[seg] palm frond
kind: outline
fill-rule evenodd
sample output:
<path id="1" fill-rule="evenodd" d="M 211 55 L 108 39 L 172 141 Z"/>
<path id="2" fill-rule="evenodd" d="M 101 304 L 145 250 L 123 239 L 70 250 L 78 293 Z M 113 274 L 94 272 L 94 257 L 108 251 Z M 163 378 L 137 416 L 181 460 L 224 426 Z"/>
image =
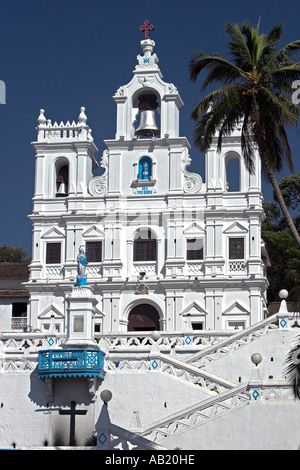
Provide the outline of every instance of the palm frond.
<path id="1" fill-rule="evenodd" d="M 251 103 L 246 103 L 241 135 L 241 148 L 244 161 L 246 167 L 250 174 L 253 174 L 255 171 L 255 149 L 253 139 L 253 123 L 251 117 Z"/>
<path id="2" fill-rule="evenodd" d="M 206 54 L 199 51 L 194 51 L 191 59 L 189 63 L 190 79 L 195 82 L 197 78 L 201 71 L 206 68 L 213 73 L 214 70 L 216 69 L 218 73 L 218 80 L 222 79 L 221 78 L 221 72 L 223 67 L 224 77 L 225 81 L 229 81 L 236 78 L 240 77 L 241 73 L 241 70 L 218 53 Z M 214 81 L 217 78 L 213 78 Z M 203 89 L 205 88 L 203 85 Z"/>
<path id="3" fill-rule="evenodd" d="M 293 386 L 293 394 L 296 399 L 300 399 L 300 338 L 298 338 L 298 342 L 289 352 L 286 359 L 286 367 L 283 372 L 286 374 L 288 382 Z"/>
<path id="4" fill-rule="evenodd" d="M 283 95 L 279 93 L 274 93 L 266 87 L 260 87 L 257 96 L 257 100 L 259 103 L 259 108 L 263 118 L 269 119 L 269 117 L 273 119 L 276 117 L 279 125 L 286 125 L 290 127 L 296 127 L 299 119 L 300 106 L 292 102 L 292 100 Z"/>
<path id="5" fill-rule="evenodd" d="M 273 172 L 278 172 L 283 169 L 285 160 L 286 161 L 290 162 L 291 156 L 289 147 L 286 147 L 285 135 L 282 133 L 284 128 L 279 125 L 275 117 L 269 116 L 264 119 L 260 118 L 258 122 L 256 121 L 253 127 L 253 134 L 254 140 L 257 144 L 261 159 L 263 176 L 268 180 L 268 167 L 271 167 Z"/>
<path id="6" fill-rule="evenodd" d="M 214 82 L 223 82 L 224 84 L 231 83 L 238 80 L 241 81 L 242 77 L 240 70 L 235 67 L 232 67 L 232 64 L 228 63 L 223 63 L 219 65 L 216 64 L 208 73 L 205 80 L 202 86 L 202 90 L 206 90 L 207 86 Z"/>
<path id="7" fill-rule="evenodd" d="M 265 70 L 268 71 L 278 67 L 278 65 L 282 64 L 283 63 L 287 63 L 298 51 L 299 53 L 300 47 L 300 40 L 296 40 L 288 44 L 283 47 L 272 57 L 267 65 Z"/>
<path id="8" fill-rule="evenodd" d="M 284 158 L 291 172 L 294 173 L 294 167 L 292 158 L 292 154 L 288 140 L 287 134 L 285 129 L 283 126 L 279 126 L 278 131 L 282 143 L 282 147 L 284 151 Z"/>
<path id="9" fill-rule="evenodd" d="M 231 40 L 228 45 L 232 56 L 233 56 L 236 66 L 240 68 L 245 71 L 251 70 L 252 66 L 252 59 L 244 34 L 243 34 L 240 26 L 236 24 L 226 24 L 226 32 L 228 36 L 229 36 Z"/>
<path id="10" fill-rule="evenodd" d="M 227 85 L 216 90 L 204 97 L 193 111 L 191 116 L 196 122 L 196 126 L 194 134 L 195 140 L 195 145 L 203 151 L 207 150 L 212 142 L 212 138 L 217 134 L 219 134 L 221 127 L 227 119 L 227 126 L 229 126 L 228 116 L 231 116 L 230 120 L 233 122 L 237 122 L 241 115 L 240 89 L 241 85 L 235 84 Z M 211 111 L 207 112 L 208 108 L 212 108 Z"/>
<path id="11" fill-rule="evenodd" d="M 280 24 L 273 27 L 268 35 L 265 36 L 265 43 L 262 51 L 260 60 L 258 64 L 259 67 L 263 67 L 268 64 L 270 60 L 274 55 L 276 52 L 276 48 L 278 44 L 282 34 L 283 30 L 283 24 Z"/>
<path id="12" fill-rule="evenodd" d="M 243 24 L 241 30 L 242 34 L 245 36 L 246 40 L 247 47 L 249 51 L 251 58 L 252 68 L 254 65 L 258 66 L 260 62 L 263 55 L 264 49 L 267 43 L 267 36 L 264 34 L 259 34 L 259 22 L 256 29 L 251 26 L 247 19 Z"/>
<path id="13" fill-rule="evenodd" d="M 199 120 L 203 114 L 205 114 L 211 103 L 213 104 L 215 110 L 220 107 L 219 103 L 221 102 L 224 103 L 224 110 L 226 110 L 226 107 L 229 107 L 236 102 L 239 102 L 241 93 L 242 85 L 236 84 L 230 84 L 219 88 L 213 91 L 204 97 L 202 99 L 196 107 L 192 112 L 191 117 L 195 120 Z"/>

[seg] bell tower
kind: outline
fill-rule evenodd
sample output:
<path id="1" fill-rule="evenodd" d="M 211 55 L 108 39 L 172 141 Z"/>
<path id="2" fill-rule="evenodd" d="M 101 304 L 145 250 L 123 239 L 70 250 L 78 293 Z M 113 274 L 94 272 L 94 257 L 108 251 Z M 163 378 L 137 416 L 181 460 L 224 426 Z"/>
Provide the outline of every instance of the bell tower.
<path id="1" fill-rule="evenodd" d="M 146 20 L 144 25 L 139 28 L 145 32 L 145 37 L 140 43 L 143 52 L 137 56 L 138 63 L 133 72 L 133 77 L 130 82 L 125 85 L 120 86 L 113 97 L 117 107 L 116 131 L 114 140 L 105 140 L 108 149 L 105 158 L 105 164 L 107 171 L 105 175 L 107 196 L 112 198 L 116 196 L 134 196 L 171 194 L 182 191 L 185 181 L 185 174 L 182 168 L 182 154 L 187 155 L 190 148 L 187 138 L 179 136 L 179 113 L 183 102 L 174 83 L 167 83 L 163 81 L 163 77 L 158 65 L 158 57 L 153 51 L 156 43 L 149 37 L 149 31 L 153 31 L 154 27 Z"/>

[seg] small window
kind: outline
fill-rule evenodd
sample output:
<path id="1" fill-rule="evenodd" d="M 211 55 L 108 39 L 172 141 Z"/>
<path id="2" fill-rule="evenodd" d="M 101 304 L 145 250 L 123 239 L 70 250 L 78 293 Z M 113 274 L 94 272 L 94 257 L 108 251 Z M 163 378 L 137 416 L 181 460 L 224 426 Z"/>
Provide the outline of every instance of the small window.
<path id="1" fill-rule="evenodd" d="M 229 259 L 233 259 L 236 260 L 240 259 L 244 259 L 244 238 L 230 238 L 229 241 Z"/>
<path id="2" fill-rule="evenodd" d="M 23 302 L 17 302 L 12 304 L 12 311 L 11 328 L 14 330 L 18 330 L 23 329 L 25 332 L 27 328 L 27 303 Z"/>
<path id="3" fill-rule="evenodd" d="M 241 321 L 228 321 L 228 329 L 242 330 L 245 329 L 245 322 Z"/>
<path id="4" fill-rule="evenodd" d="M 61 262 L 61 243 L 47 243 L 46 254 L 46 264 L 60 264 Z"/>
<path id="5" fill-rule="evenodd" d="M 86 245 L 86 251 L 87 259 L 89 263 L 92 262 L 98 263 L 102 261 L 102 243 L 103 242 L 100 241 L 96 242 L 87 242 Z"/>
<path id="6" fill-rule="evenodd" d="M 26 318 L 27 316 L 27 303 L 19 302 L 12 304 L 12 317 L 15 318 Z"/>
<path id="7" fill-rule="evenodd" d="M 188 239 L 187 242 L 187 260 L 203 260 L 203 240 L 201 239 Z"/>
<path id="8" fill-rule="evenodd" d="M 192 329 L 196 331 L 203 330 L 203 322 L 192 322 Z"/>
<path id="9" fill-rule="evenodd" d="M 156 240 L 151 238 L 151 232 L 152 231 L 148 230 L 148 234 L 143 236 L 139 235 L 134 241 L 134 261 L 156 261 Z"/>

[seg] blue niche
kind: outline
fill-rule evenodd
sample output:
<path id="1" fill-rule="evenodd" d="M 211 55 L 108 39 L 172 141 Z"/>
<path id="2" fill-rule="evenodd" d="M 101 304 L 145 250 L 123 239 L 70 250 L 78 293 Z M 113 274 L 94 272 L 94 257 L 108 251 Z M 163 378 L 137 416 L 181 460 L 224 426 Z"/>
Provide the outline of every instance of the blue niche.
<path id="1" fill-rule="evenodd" d="M 142 157 L 139 161 L 138 170 L 138 179 L 141 180 L 147 180 L 151 179 L 152 175 L 152 161 L 150 157 L 144 156 L 146 157 Z"/>

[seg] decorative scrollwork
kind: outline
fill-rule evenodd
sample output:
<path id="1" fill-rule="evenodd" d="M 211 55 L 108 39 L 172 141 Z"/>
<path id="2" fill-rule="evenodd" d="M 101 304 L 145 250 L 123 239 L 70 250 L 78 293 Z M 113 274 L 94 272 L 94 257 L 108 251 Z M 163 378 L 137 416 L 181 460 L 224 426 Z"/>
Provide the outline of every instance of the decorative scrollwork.
<path id="1" fill-rule="evenodd" d="M 93 196 L 102 196 L 107 193 L 106 192 L 107 188 L 106 187 L 106 176 L 102 175 L 102 176 L 95 177 L 90 180 L 88 188 L 89 194 Z"/>
<path id="2" fill-rule="evenodd" d="M 108 150 L 104 150 L 102 156 L 100 164 L 101 167 L 105 169 L 104 173 L 100 176 L 97 176 L 91 179 L 89 183 L 88 190 L 90 195 L 95 196 L 102 196 L 106 194 L 107 190 L 107 176 L 106 176 L 108 168 L 108 154 L 109 154 Z"/>
<path id="3" fill-rule="evenodd" d="M 186 167 L 191 165 L 191 159 L 188 153 L 188 149 L 184 149 L 182 163 L 182 170 L 184 174 L 184 179 L 185 179 L 183 187 L 184 192 L 187 193 L 191 194 L 192 193 L 196 193 L 201 191 L 203 181 L 200 175 L 196 173 L 192 173 L 188 171 L 187 171 Z"/>
<path id="4" fill-rule="evenodd" d="M 184 191 L 184 192 L 189 193 L 196 193 L 200 191 L 202 186 L 202 178 L 198 174 L 186 172 L 185 176 Z"/>

